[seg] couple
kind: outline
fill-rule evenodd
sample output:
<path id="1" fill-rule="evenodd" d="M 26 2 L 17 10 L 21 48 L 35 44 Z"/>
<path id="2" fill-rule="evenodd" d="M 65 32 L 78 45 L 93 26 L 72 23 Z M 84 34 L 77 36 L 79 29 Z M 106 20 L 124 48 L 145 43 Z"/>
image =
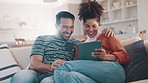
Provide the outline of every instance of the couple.
<path id="1" fill-rule="evenodd" d="M 56 16 L 56 27 L 57 31 L 58 31 L 56 35 L 46 36 L 39 36 L 34 43 L 32 49 L 30 65 L 30 69 L 28 70 L 23 70 L 17 73 L 12 77 L 11 82 L 12 83 L 17 83 L 15 82 L 22 83 L 72 83 L 124 83 L 125 81 L 125 74 L 124 70 L 120 64 L 126 64 L 129 60 L 128 54 L 119 42 L 114 36 L 112 37 L 108 37 L 106 36 L 111 36 L 113 35 L 111 30 L 107 29 L 102 32 L 102 34 L 98 35 L 99 28 L 100 24 L 100 18 L 103 11 L 103 8 L 95 1 L 89 1 L 88 3 L 84 3 L 80 4 L 79 15 L 80 20 L 83 20 L 84 29 L 87 36 L 87 40 L 84 42 L 88 42 L 97 40 L 101 40 L 102 42 L 102 47 L 104 48 L 98 49 L 95 50 L 101 50 L 101 52 L 94 52 L 91 54 L 95 55 L 95 58 L 100 58 L 104 61 L 74 60 L 75 54 L 75 48 L 71 49 L 70 51 L 66 51 L 66 44 L 68 43 L 72 43 L 74 47 L 76 44 L 80 42 L 80 41 L 74 39 L 70 39 L 72 32 L 73 34 L 74 28 L 74 22 L 75 18 L 74 15 L 68 12 L 64 11 L 59 12 Z"/>

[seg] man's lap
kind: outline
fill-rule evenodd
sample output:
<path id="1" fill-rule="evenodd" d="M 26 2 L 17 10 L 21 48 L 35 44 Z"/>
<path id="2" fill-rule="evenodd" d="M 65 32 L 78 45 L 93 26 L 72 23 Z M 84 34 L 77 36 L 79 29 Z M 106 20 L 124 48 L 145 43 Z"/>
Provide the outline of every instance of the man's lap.
<path id="1" fill-rule="evenodd" d="M 55 69 L 55 75 L 57 76 L 61 74 L 61 77 L 63 73 L 68 72 L 74 71 L 77 72 L 81 73 L 87 76 L 88 77 L 95 79 L 95 80 L 100 82 L 101 80 L 101 82 L 105 80 L 107 81 L 106 79 L 110 80 L 114 79 L 118 81 L 119 80 L 123 80 L 124 82 L 125 78 L 125 74 L 123 69 L 118 62 L 102 61 L 93 61 L 83 60 L 80 60 L 76 61 L 70 61 L 66 62 L 63 66 L 59 67 L 56 71 Z"/>
<path id="2" fill-rule="evenodd" d="M 47 78 L 43 76 L 40 76 L 40 74 L 33 70 L 23 70 L 19 72 L 18 72 L 12 77 L 11 82 L 12 83 L 16 83 L 17 81 L 21 83 L 37 83 L 41 81 L 43 78 L 44 79 L 44 81 L 43 79 L 42 83 L 46 83 L 45 82 Z M 50 78 L 50 76 L 48 76 L 49 78 L 47 79 L 50 79 L 47 81 L 50 81 L 51 80 L 52 81 L 51 79 L 53 76 Z M 46 78 L 45 80 L 44 77 L 45 78 Z M 50 82 L 51 83 L 53 82 Z"/>

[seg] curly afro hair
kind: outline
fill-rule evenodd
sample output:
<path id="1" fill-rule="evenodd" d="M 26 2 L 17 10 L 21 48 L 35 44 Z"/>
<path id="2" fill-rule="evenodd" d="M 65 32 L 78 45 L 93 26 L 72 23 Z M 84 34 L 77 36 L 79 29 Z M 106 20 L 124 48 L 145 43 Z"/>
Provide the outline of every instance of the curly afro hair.
<path id="1" fill-rule="evenodd" d="M 83 22 L 86 22 L 87 19 L 91 19 L 96 18 L 98 22 L 100 22 L 100 18 L 102 14 L 104 9 L 103 8 L 96 0 L 90 0 L 86 3 L 81 3 L 80 5 L 79 12 L 78 17 L 79 15 L 79 20 L 83 20 Z"/>

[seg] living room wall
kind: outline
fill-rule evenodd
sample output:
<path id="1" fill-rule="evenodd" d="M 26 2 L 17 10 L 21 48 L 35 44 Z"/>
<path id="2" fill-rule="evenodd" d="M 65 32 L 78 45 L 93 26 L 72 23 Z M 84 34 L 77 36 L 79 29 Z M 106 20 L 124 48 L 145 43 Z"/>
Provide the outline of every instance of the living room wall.
<path id="1" fill-rule="evenodd" d="M 37 36 L 41 35 L 54 34 L 56 33 L 55 24 L 55 16 L 59 11 L 64 10 L 72 12 L 76 17 L 75 26 L 77 27 L 74 32 L 74 35 L 78 35 L 81 34 L 81 28 L 78 27 L 81 27 L 80 21 L 78 19 L 76 11 L 77 11 L 76 9 L 78 8 L 78 4 L 70 4 L 72 5 L 65 4 L 58 7 L 54 7 L 54 5 L 48 5 L 30 4 L 4 4 L 0 3 L 0 35 L 4 35 L 2 36 L 5 37 L 5 34 L 7 34 L 7 38 L 9 34 L 11 36 L 9 37 L 19 38 L 23 38 L 27 41 L 34 41 Z M 2 38 L 4 39 L 6 38 Z M 9 41 L 8 39 L 7 41 Z"/>
<path id="2" fill-rule="evenodd" d="M 46 5 L 33 5 L 13 4 L 1 4 L 0 7 L 0 35 L 11 34 L 15 37 L 21 37 L 27 39 L 33 39 L 37 36 L 43 34 L 51 34 L 55 33 L 54 30 L 52 32 L 50 29 L 53 25 L 53 19 L 51 19 L 52 15 L 50 6 Z"/>

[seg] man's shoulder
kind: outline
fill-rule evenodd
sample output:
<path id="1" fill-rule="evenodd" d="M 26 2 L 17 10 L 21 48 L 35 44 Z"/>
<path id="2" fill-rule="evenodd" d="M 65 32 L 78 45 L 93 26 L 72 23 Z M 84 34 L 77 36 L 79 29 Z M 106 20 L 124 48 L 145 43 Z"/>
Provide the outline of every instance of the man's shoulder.
<path id="1" fill-rule="evenodd" d="M 67 41 L 75 44 L 77 44 L 79 41 L 80 43 L 80 41 L 73 38 L 71 38 Z"/>
<path id="2" fill-rule="evenodd" d="M 39 36 L 38 35 L 37 40 L 41 40 L 46 41 L 55 37 L 52 35 L 40 35 L 42 36 Z"/>
<path id="3" fill-rule="evenodd" d="M 56 38 L 52 35 L 40 35 L 42 36 L 38 36 L 35 41 L 34 44 L 37 45 L 46 45 L 50 42 Z"/>
<path id="4" fill-rule="evenodd" d="M 37 37 L 40 38 L 45 38 L 43 39 L 49 38 L 54 36 L 52 35 L 41 35 Z"/>
<path id="5" fill-rule="evenodd" d="M 35 41 L 37 43 L 41 43 L 39 44 L 43 43 L 42 44 L 44 43 L 45 44 L 50 42 L 56 39 L 55 38 L 53 35 L 40 35 L 42 36 L 38 36 Z"/>

